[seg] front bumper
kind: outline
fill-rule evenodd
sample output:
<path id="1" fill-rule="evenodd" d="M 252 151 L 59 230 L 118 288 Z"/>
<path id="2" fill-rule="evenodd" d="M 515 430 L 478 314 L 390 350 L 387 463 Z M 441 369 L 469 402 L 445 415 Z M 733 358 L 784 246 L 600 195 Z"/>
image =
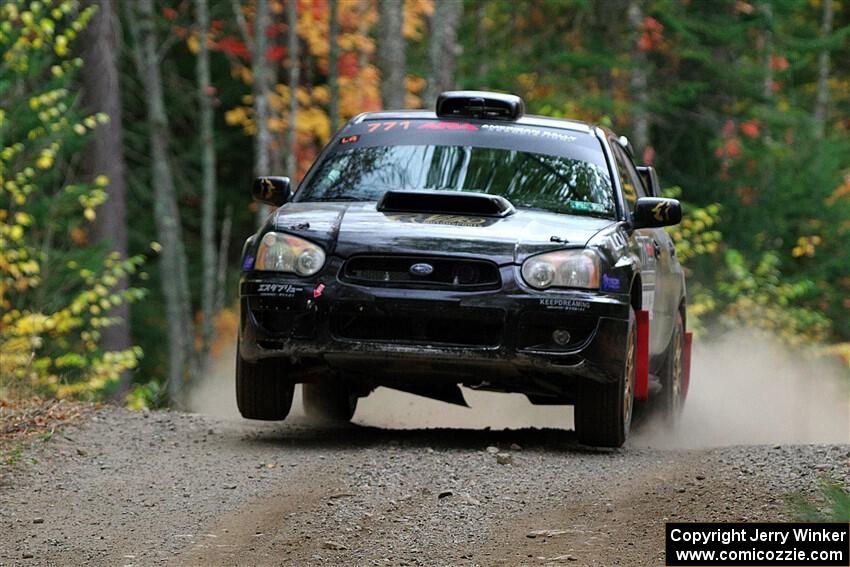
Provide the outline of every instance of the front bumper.
<path id="1" fill-rule="evenodd" d="M 618 379 L 623 371 L 629 315 L 628 295 L 570 290 L 540 292 L 524 286 L 516 266 L 500 267 L 501 285 L 499 289 L 469 292 L 463 291 L 366 286 L 343 282 L 337 276 L 342 260 L 332 258 L 320 275 L 308 279 L 286 274 L 245 271 L 240 284 L 240 355 L 250 361 L 273 357 L 289 357 L 305 372 L 295 379 L 309 382 L 311 373 L 334 370 L 380 385 L 441 380 L 489 389 L 557 395 L 573 389 L 576 377 L 605 382 Z M 556 330 L 569 332 L 569 339 L 557 345 L 552 334 Z"/>

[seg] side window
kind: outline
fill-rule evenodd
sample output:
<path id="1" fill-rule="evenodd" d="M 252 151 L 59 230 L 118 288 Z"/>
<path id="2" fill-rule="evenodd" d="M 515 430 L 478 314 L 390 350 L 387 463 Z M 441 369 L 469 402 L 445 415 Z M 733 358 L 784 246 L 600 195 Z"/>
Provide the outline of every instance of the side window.
<path id="1" fill-rule="evenodd" d="M 631 213 L 634 211 L 634 206 L 638 198 L 645 197 L 646 194 L 639 175 L 631 160 L 623 151 L 619 146 L 616 141 L 612 142 L 613 151 L 617 165 L 618 174 L 623 188 L 623 192 L 627 207 Z"/>

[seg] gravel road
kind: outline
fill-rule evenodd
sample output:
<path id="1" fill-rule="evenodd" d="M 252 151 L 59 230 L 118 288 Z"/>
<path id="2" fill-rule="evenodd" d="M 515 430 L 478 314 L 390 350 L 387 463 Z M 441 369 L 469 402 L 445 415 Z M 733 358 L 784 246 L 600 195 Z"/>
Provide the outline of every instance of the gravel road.
<path id="1" fill-rule="evenodd" d="M 821 476 L 828 473 L 850 482 L 850 445 L 767 445 L 684 450 L 647 448 L 638 440 L 617 451 L 593 451 L 577 445 L 570 431 L 551 429 L 482 430 L 381 428 L 361 425 L 338 429 L 315 428 L 301 421 L 267 424 L 168 412 L 137 413 L 104 407 L 45 443 L 38 442 L 0 483 L 0 565 L 218 566 L 419 565 L 436 566 L 663 565 L 663 525 L 665 521 L 783 520 L 787 513 L 784 495 L 791 491 L 812 492 Z"/>

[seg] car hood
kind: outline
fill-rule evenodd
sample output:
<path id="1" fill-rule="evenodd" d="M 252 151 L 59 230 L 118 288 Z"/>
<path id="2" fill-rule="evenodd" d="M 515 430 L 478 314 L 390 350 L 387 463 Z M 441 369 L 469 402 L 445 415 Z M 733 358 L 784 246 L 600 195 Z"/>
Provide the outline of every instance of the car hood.
<path id="1" fill-rule="evenodd" d="M 553 236 L 562 239 L 570 247 L 583 247 L 592 236 L 615 221 L 534 210 L 520 209 L 505 218 L 444 214 L 379 212 L 375 202 L 304 202 L 286 204 L 275 212 L 271 220 L 274 230 L 288 232 L 321 243 L 328 252 L 343 257 L 365 253 L 420 254 L 447 254 L 490 259 L 500 264 L 520 263 L 528 256 L 542 251 L 564 247 L 563 243 L 551 241 Z"/>

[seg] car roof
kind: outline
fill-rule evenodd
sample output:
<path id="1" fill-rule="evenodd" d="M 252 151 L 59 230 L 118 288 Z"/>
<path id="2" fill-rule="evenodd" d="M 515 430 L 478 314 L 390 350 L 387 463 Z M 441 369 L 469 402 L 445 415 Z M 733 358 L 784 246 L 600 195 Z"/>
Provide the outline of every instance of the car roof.
<path id="1" fill-rule="evenodd" d="M 591 134 L 596 126 L 580 121 L 554 118 L 536 115 L 524 115 L 515 120 L 481 120 L 485 122 L 492 123 L 537 127 L 544 127 L 569 130 Z M 404 110 L 400 111 L 382 111 L 362 113 L 351 120 L 349 124 L 357 124 L 365 121 L 378 120 L 403 120 L 408 119 L 431 120 L 443 120 L 447 117 L 438 117 L 434 111 L 414 110 Z M 447 119 L 453 120 L 457 119 L 480 120 L 471 118 L 458 116 Z"/>

